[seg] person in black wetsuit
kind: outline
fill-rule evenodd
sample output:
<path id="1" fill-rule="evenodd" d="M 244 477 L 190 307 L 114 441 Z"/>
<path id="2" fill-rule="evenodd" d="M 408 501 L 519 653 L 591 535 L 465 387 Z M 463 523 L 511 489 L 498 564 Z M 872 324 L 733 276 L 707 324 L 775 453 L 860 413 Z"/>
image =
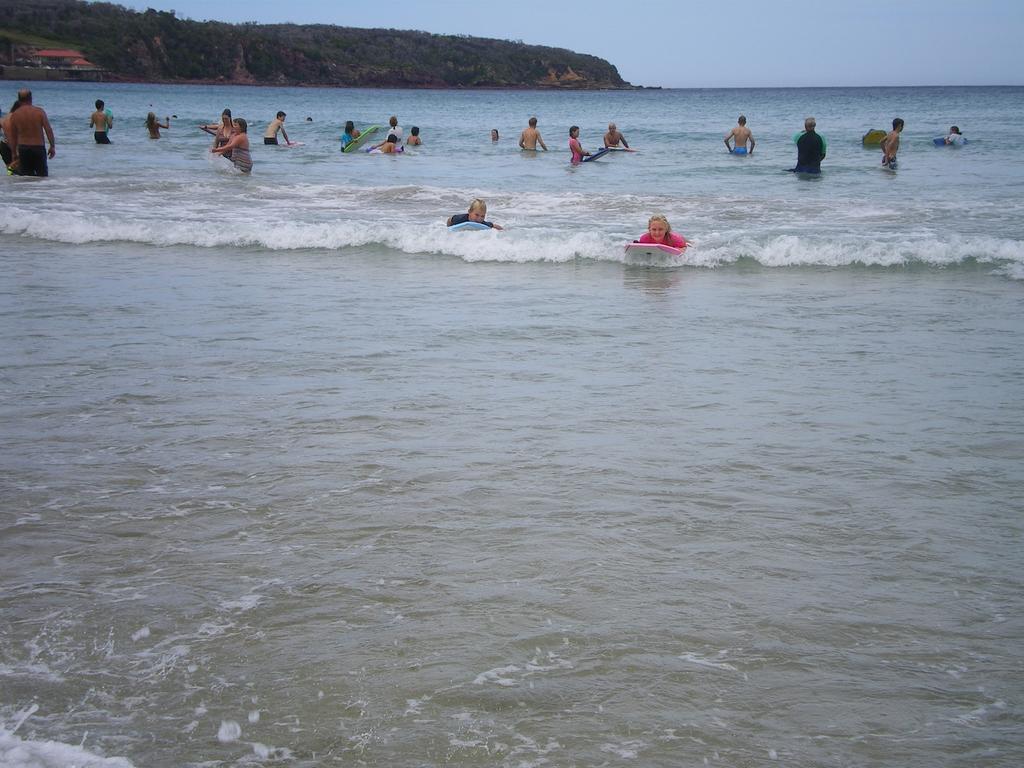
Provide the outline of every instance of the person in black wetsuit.
<path id="1" fill-rule="evenodd" d="M 824 140 L 815 132 L 816 122 L 815 117 L 807 117 L 805 121 L 805 131 L 797 140 L 798 157 L 796 167 L 791 170 L 797 173 L 820 174 L 820 165 L 826 154 Z"/>
<path id="2" fill-rule="evenodd" d="M 470 204 L 467 214 L 457 214 L 449 217 L 446 222 L 446 226 L 450 227 L 470 221 L 478 223 L 497 230 L 503 230 L 502 226 L 485 220 L 487 212 L 487 206 L 485 201 L 481 199 L 474 199 Z"/>

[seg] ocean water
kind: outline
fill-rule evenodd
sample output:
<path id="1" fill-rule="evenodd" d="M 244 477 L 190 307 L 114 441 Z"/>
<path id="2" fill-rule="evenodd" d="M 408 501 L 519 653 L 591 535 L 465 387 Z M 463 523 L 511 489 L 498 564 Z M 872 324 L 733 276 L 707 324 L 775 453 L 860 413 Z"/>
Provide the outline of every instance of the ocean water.
<path id="1" fill-rule="evenodd" d="M 1024 164 L 1024 88 L 799 89 L 544 93 L 36 84 L 35 99 L 51 116 L 58 142 L 49 180 L 2 178 L 3 279 L 0 284 L 0 765 L 7 766 L 821 766 L 1017 766 L 1024 762 L 1024 503 Z M 383 124 L 389 115 L 421 128 L 424 146 L 397 157 L 338 153 L 341 124 Z M 224 106 L 250 121 L 255 172 L 244 178 L 210 157 L 200 122 L 214 122 Z M 625 264 L 622 249 L 660 211 L 695 245 L 677 260 Z M 820 179 L 794 178 L 792 136 L 812 113 L 830 146 Z M 567 126 L 580 125 L 583 146 L 594 149 L 613 120 L 637 150 L 570 167 Z M 880 151 L 861 147 L 861 134 L 906 119 L 898 173 L 879 171 Z M 482 196 L 505 232 L 446 233 L 442 221 Z M 728 156 L 721 139 L 744 112 L 758 142 L 752 157 Z M 115 111 L 112 146 L 95 146 L 86 122 L 97 97 Z M 281 108 L 295 148 L 261 146 L 262 126 Z M 534 114 L 551 152 L 519 153 L 518 132 Z M 178 116 L 159 142 L 146 139 L 147 111 Z M 931 145 L 953 123 L 970 139 L 959 149 Z"/>

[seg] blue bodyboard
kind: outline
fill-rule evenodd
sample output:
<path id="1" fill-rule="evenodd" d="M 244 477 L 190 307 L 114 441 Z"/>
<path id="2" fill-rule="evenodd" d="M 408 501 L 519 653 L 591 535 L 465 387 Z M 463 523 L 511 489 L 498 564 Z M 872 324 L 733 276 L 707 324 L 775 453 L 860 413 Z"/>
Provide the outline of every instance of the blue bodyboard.
<path id="1" fill-rule="evenodd" d="M 602 157 L 610 151 L 608 148 L 601 148 L 595 152 L 590 155 L 583 157 L 583 162 L 593 161 Z"/>
<path id="2" fill-rule="evenodd" d="M 447 227 L 449 232 L 472 230 L 489 230 L 493 228 L 482 223 L 471 221 L 467 221 Z"/>

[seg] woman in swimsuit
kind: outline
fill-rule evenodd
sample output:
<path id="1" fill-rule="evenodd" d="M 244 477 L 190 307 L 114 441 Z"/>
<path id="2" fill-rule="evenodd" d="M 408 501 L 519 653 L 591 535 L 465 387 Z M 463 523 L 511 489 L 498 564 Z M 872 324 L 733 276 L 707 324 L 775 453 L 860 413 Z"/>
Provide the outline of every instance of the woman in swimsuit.
<path id="1" fill-rule="evenodd" d="M 214 136 L 213 148 L 223 147 L 230 139 L 234 131 L 232 120 L 231 109 L 225 108 L 222 113 L 220 124 L 200 125 L 200 129 Z M 227 154 L 226 157 L 230 158 L 230 154 Z"/>
<path id="2" fill-rule="evenodd" d="M 579 126 L 572 126 L 569 131 L 569 146 L 571 153 L 571 163 L 575 165 L 580 163 L 585 156 L 589 156 L 591 153 L 584 150 L 581 145 L 578 139 L 579 133 Z"/>
<path id="3" fill-rule="evenodd" d="M 211 152 L 229 158 L 236 169 L 245 174 L 251 173 L 253 165 L 249 149 L 249 142 L 247 134 L 247 122 L 241 117 L 233 120 L 233 128 L 234 132 L 229 140 L 224 145 L 212 148 Z"/>
<path id="4" fill-rule="evenodd" d="M 159 123 L 154 112 L 149 112 L 146 121 L 146 126 L 149 132 L 149 139 L 160 139 L 160 128 L 169 129 L 169 117 L 165 117 L 165 123 L 163 124 Z"/>

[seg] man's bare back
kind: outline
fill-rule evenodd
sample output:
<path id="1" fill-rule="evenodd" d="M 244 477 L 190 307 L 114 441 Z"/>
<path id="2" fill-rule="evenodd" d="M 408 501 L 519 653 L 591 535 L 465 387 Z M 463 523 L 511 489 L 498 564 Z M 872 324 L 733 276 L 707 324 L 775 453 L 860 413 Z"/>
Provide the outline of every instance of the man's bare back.
<path id="1" fill-rule="evenodd" d="M 526 150 L 536 150 L 538 143 L 545 152 L 547 148 L 541 137 L 540 131 L 536 128 L 537 122 L 537 118 L 530 118 L 528 127 L 522 131 L 521 137 L 519 143 L 520 148 Z"/>
<path id="2" fill-rule="evenodd" d="M 111 122 L 105 111 L 101 110 L 97 110 L 90 116 L 90 125 L 94 130 L 96 132 L 106 132 L 111 126 Z"/>
<path id="3" fill-rule="evenodd" d="M 55 141 L 52 129 L 45 112 L 32 104 L 31 90 L 24 89 L 18 92 L 18 108 L 10 113 L 6 128 L 9 145 L 12 151 L 12 158 L 8 167 L 21 175 L 43 177 L 48 176 L 47 158 L 52 159 L 55 155 Z M 49 151 L 44 153 L 44 138 L 49 142 Z"/>
<path id="4" fill-rule="evenodd" d="M 750 129 L 744 126 L 737 126 L 732 129 L 730 135 L 735 141 L 737 146 L 745 146 L 747 143 L 752 133 Z"/>
<path id="5" fill-rule="evenodd" d="M 737 124 L 724 139 L 726 145 L 729 150 L 738 154 L 748 153 L 747 146 L 749 142 L 749 153 L 753 152 L 755 142 L 751 131 L 746 125 L 746 118 L 741 115 Z M 734 141 L 730 147 L 730 139 Z"/>
<path id="6" fill-rule="evenodd" d="M 531 150 L 536 150 L 538 142 L 544 150 L 548 150 L 542 139 L 539 131 L 534 128 L 526 128 L 522 133 L 520 143 L 520 148 Z"/>
<path id="7" fill-rule="evenodd" d="M 55 153 L 53 132 L 45 112 L 40 108 L 29 103 L 22 106 L 10 115 L 8 138 L 13 149 L 19 146 L 44 146 L 46 140 L 50 141 L 49 158 L 53 157 Z"/>

